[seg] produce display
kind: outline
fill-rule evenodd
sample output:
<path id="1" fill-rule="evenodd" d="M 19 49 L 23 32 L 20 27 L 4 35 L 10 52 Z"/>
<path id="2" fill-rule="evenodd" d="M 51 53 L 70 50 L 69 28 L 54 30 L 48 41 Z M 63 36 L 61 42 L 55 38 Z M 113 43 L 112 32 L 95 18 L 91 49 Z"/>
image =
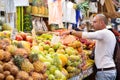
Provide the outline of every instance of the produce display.
<path id="1" fill-rule="evenodd" d="M 38 16 L 36 15 L 41 16 L 43 17 L 48 16 L 48 8 L 46 3 L 45 5 L 45 0 L 33 0 L 32 2 L 32 6 L 28 8 L 28 12 L 29 11 L 31 10 L 32 15 L 35 15 Z"/>
<path id="2" fill-rule="evenodd" d="M 77 75 L 88 68 L 92 66 L 93 62 L 93 61 L 89 59 L 88 55 L 90 54 L 90 50 L 84 50 L 89 48 L 84 48 L 85 39 L 83 42 L 82 42 L 80 41 L 82 40 L 72 35 L 58 36 L 56 37 L 59 37 L 58 42 L 53 43 L 52 40 L 54 36 L 54 34 L 50 34 L 48 33 L 37 36 L 34 38 L 33 39 L 32 34 L 23 32 L 18 32 L 15 36 L 15 40 L 11 40 L 10 36 L 11 32 L 12 31 L 4 32 L 6 31 L 2 31 L 0 34 L 1 37 L 0 42 L 0 80 L 5 80 L 3 79 L 10 80 L 27 80 L 25 79 L 34 80 L 67 80 Z M 90 43 L 88 44 L 92 46 L 88 49 L 92 49 L 94 47 L 94 43 L 92 41 L 86 40 L 86 43 Z M 7 36 L 5 35 L 9 33 L 9 35 Z"/>

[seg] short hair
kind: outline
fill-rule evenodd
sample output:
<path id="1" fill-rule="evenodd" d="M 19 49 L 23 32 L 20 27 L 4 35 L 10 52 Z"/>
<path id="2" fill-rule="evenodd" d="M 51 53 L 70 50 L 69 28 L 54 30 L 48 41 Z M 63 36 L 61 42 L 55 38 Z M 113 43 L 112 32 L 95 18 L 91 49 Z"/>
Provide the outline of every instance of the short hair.
<path id="1" fill-rule="evenodd" d="M 104 14 L 99 14 L 95 15 L 98 16 L 100 20 L 104 21 L 105 24 L 108 25 L 108 20 Z"/>

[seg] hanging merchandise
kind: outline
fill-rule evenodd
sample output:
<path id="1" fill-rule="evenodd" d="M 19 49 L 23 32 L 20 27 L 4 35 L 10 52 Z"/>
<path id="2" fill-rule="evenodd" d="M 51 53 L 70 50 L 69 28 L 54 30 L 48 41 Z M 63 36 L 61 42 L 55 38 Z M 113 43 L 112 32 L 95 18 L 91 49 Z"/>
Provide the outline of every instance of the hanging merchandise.
<path id="1" fill-rule="evenodd" d="M 4 0 L 0 0 L 0 11 L 5 11 L 5 1 Z"/>
<path id="2" fill-rule="evenodd" d="M 62 22 L 62 0 L 48 0 L 48 4 L 49 14 L 49 24 L 61 24 Z"/>
<path id="3" fill-rule="evenodd" d="M 77 4 L 77 9 L 81 11 L 84 16 L 88 16 L 87 15 L 89 8 L 89 1 L 87 1 Z"/>
<path id="4" fill-rule="evenodd" d="M 34 18 L 34 20 L 32 20 L 33 27 L 35 30 L 35 32 L 44 31 L 48 31 L 48 29 L 45 23 L 42 18 L 37 17 L 39 18 Z"/>
<path id="5" fill-rule="evenodd" d="M 101 5 L 103 6 L 105 2 L 105 0 L 100 0 Z"/>
<path id="6" fill-rule="evenodd" d="M 16 7 L 14 1 L 15 0 L 5 0 L 5 5 L 6 19 L 6 23 L 10 24 L 10 26 L 14 28 L 15 26 L 15 17 Z"/>
<path id="7" fill-rule="evenodd" d="M 89 5 L 90 9 L 89 7 L 89 12 L 94 13 L 98 13 L 98 6 L 97 2 L 90 2 Z"/>
<path id="8" fill-rule="evenodd" d="M 63 22 L 74 23 L 76 23 L 76 13 L 74 7 L 73 9 L 73 4 L 75 4 L 70 1 L 64 1 L 63 4 L 62 8 L 63 10 Z"/>
<path id="9" fill-rule="evenodd" d="M 5 0 L 5 6 L 6 4 L 5 9 L 6 13 L 12 13 L 16 12 L 16 7 L 14 1 L 15 0 Z"/>

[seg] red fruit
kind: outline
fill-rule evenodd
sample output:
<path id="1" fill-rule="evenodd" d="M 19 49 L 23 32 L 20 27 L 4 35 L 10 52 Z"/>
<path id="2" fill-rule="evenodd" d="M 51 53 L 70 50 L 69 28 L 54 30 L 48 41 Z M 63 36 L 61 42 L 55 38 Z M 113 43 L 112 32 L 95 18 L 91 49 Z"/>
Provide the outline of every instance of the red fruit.
<path id="1" fill-rule="evenodd" d="M 26 33 L 22 32 L 19 34 L 22 36 L 23 40 L 25 40 L 27 35 Z"/>
<path id="2" fill-rule="evenodd" d="M 50 41 L 46 41 L 43 43 L 50 45 Z"/>
<path id="3" fill-rule="evenodd" d="M 20 35 L 16 35 L 15 39 L 18 41 L 24 40 L 23 39 L 21 35 Z"/>
<path id="4" fill-rule="evenodd" d="M 26 41 L 30 42 L 31 44 L 33 41 L 33 40 L 32 36 L 26 36 Z"/>

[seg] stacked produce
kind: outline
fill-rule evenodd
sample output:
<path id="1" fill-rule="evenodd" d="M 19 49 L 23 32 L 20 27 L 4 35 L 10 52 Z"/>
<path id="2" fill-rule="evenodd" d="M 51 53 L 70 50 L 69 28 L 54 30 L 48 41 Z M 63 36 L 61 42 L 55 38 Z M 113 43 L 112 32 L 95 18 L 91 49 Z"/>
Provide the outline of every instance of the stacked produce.
<path id="1" fill-rule="evenodd" d="M 30 50 L 30 44 L 29 46 L 27 45 L 26 45 L 28 48 L 24 48 L 24 45 L 21 44 L 21 42 L 14 41 L 14 40 L 12 41 L 8 38 L 4 38 L 0 40 L 0 80 L 13 80 L 17 79 L 24 80 L 31 78 L 29 79 L 32 80 L 30 79 L 35 80 L 41 79 L 43 80 L 47 79 L 47 75 L 45 74 L 46 68 L 45 64 L 41 62 L 40 61 L 38 57 L 38 60 L 36 56 L 35 59 L 37 59 L 32 61 L 34 62 L 30 61 L 35 58 L 34 57 L 31 58 L 32 55 L 29 53 L 28 49 L 29 48 Z"/>
<path id="2" fill-rule="evenodd" d="M 43 34 L 34 38 L 30 34 L 22 32 L 20 32 L 15 36 L 15 40 L 11 40 L 10 37 L 4 37 L 6 34 L 1 35 L 4 38 L 1 38 L 0 43 L 0 80 L 4 80 L 5 79 L 9 80 L 9 78 L 13 80 L 17 79 L 24 80 L 28 79 L 31 80 L 39 80 L 37 79 L 44 80 L 66 80 L 78 74 L 83 70 L 92 65 L 93 61 L 90 61 L 90 59 L 87 63 L 89 51 L 82 50 L 84 49 L 84 46 L 82 42 L 80 42 L 79 38 L 76 37 L 72 35 L 61 36 L 57 43 L 52 42 L 53 36 L 55 35 L 51 34 Z"/>
<path id="3" fill-rule="evenodd" d="M 31 7 L 33 9 L 31 10 L 33 15 L 40 15 L 47 16 L 48 14 L 48 9 L 44 1 L 45 0 L 33 0 L 32 4 L 34 5 Z"/>

